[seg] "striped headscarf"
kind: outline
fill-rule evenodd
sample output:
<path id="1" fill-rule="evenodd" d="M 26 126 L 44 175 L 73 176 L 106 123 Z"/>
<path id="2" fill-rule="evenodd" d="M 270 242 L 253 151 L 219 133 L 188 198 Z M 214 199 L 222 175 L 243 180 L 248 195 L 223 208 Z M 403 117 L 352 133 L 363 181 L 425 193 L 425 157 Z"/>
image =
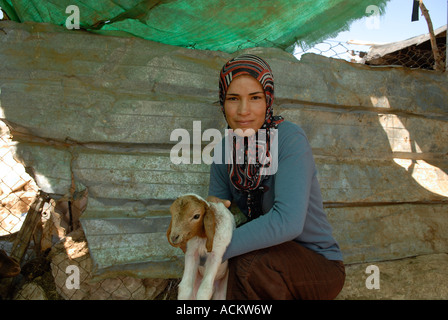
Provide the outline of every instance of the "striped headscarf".
<path id="1" fill-rule="evenodd" d="M 228 61 L 223 67 L 220 74 L 219 85 L 219 98 L 223 114 L 226 117 L 224 106 L 226 94 L 232 80 L 241 75 L 250 75 L 260 82 L 265 92 L 267 108 L 266 107 L 265 121 L 260 129 L 266 129 L 266 139 L 258 139 L 258 134 L 255 135 L 257 150 L 264 150 L 263 155 L 269 155 L 270 145 L 269 147 L 271 133 L 270 129 L 275 128 L 284 120 L 281 116 L 273 116 L 274 84 L 273 74 L 269 65 L 264 60 L 257 56 L 250 54 L 243 54 Z M 233 163 L 228 163 L 227 167 L 230 180 L 236 189 L 247 194 L 248 219 L 252 219 L 257 218 L 262 212 L 262 201 L 265 190 L 262 184 L 263 180 L 268 177 L 261 174 L 260 169 L 265 162 L 259 160 L 256 155 L 248 154 L 248 137 L 244 138 L 244 164 L 237 164 L 235 155 L 233 158 Z M 233 152 L 242 146 L 236 145 L 236 139 L 232 140 Z M 256 159 L 256 163 L 252 164 L 247 163 L 248 158 Z"/>

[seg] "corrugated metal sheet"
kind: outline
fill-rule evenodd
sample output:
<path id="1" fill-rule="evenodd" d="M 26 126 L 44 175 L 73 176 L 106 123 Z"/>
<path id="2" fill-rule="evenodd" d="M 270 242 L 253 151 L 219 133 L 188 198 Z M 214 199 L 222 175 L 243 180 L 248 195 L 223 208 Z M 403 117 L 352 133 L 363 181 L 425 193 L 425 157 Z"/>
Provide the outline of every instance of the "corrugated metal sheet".
<path id="1" fill-rule="evenodd" d="M 207 164 L 175 165 L 170 161 L 169 152 L 178 141 L 169 141 L 174 128 L 186 128 L 192 137 L 193 121 L 201 120 L 202 131 L 211 128 L 224 129 L 225 123 L 218 105 L 218 71 L 231 55 L 220 52 L 188 50 L 131 38 L 105 37 L 41 24 L 0 22 L 0 62 L 0 78 L 2 118 L 8 123 L 18 144 L 16 154 L 34 174 L 38 183 L 45 191 L 59 195 L 68 193 L 73 183 L 78 190 L 89 188 L 89 204 L 81 220 L 98 277 L 125 274 L 141 277 L 177 277 L 182 269 L 182 253 L 168 245 L 165 235 L 169 220 L 168 208 L 173 199 L 182 193 L 193 192 L 206 196 L 209 172 Z M 302 126 L 307 134 L 315 155 L 324 201 L 347 263 L 386 259 L 436 252 L 448 243 L 447 235 L 448 159 L 448 137 L 447 80 L 444 75 L 425 71 L 411 71 L 401 68 L 374 68 L 306 54 L 300 62 L 285 52 L 273 49 L 252 49 L 271 63 L 276 81 L 276 110 L 286 118 Z"/>

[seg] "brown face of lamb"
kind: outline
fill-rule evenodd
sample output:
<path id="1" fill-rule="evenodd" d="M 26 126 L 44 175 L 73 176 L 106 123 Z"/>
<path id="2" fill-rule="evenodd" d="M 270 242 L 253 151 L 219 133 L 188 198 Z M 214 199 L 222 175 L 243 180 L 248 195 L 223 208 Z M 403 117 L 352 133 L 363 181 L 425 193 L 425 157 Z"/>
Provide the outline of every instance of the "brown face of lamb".
<path id="1" fill-rule="evenodd" d="M 206 245 L 208 251 L 212 250 L 215 225 L 214 213 L 212 208 L 204 201 L 192 195 L 187 195 L 179 198 L 174 201 L 170 208 L 171 216 L 171 221 L 167 231 L 167 238 L 170 244 L 175 247 L 180 247 L 185 253 L 186 249 L 186 243 L 191 239 L 196 236 L 208 239 Z"/>

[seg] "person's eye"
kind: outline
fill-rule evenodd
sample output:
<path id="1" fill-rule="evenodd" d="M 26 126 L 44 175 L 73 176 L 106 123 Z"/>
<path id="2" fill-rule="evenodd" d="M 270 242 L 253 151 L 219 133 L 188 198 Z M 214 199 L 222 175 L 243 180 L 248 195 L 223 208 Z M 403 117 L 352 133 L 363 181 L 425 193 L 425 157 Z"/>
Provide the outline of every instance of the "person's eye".
<path id="1" fill-rule="evenodd" d="M 235 97 L 227 97 L 226 100 L 229 101 L 235 101 L 238 99 Z"/>

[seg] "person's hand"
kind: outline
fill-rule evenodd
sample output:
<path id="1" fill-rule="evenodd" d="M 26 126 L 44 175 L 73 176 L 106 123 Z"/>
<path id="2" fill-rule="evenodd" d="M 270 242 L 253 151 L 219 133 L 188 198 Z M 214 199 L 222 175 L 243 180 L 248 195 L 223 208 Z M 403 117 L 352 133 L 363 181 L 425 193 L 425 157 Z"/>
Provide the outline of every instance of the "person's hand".
<path id="1" fill-rule="evenodd" d="M 228 208 L 230 207 L 231 203 L 231 201 L 230 200 L 222 199 L 219 198 L 214 196 L 208 196 L 206 200 L 209 202 L 212 202 L 217 203 L 221 202 Z"/>

